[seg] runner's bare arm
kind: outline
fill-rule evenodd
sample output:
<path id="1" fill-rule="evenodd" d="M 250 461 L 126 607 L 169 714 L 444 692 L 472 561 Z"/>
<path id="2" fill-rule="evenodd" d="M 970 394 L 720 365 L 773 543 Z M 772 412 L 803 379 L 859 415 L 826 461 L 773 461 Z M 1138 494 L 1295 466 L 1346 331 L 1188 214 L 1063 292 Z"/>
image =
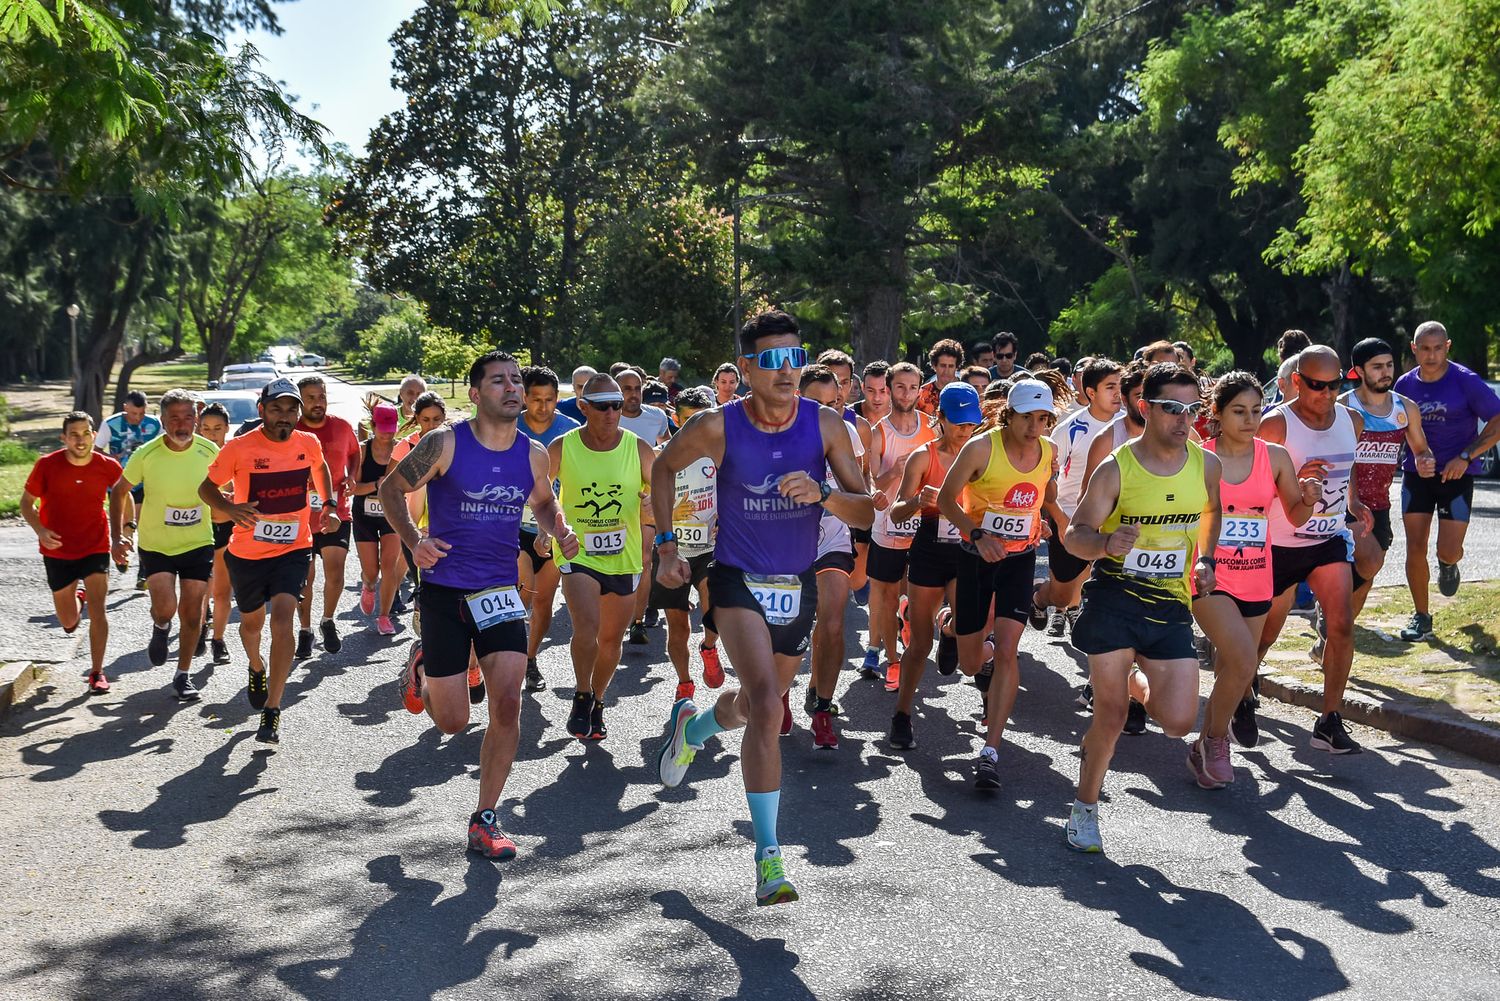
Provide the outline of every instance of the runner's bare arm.
<path id="1" fill-rule="evenodd" d="M 1479 456 L 1500 441 L 1500 413 L 1489 419 L 1466 450 L 1472 456 Z M 1469 463 L 1457 456 L 1442 469 L 1441 477 L 1444 482 L 1460 478 L 1467 473 Z"/>
<path id="2" fill-rule="evenodd" d="M 1418 474 L 1423 477 L 1435 476 L 1436 470 L 1435 456 L 1427 442 L 1419 408 L 1412 401 L 1403 399 L 1403 405 L 1407 416 L 1406 443 L 1413 455 Z"/>
<path id="3" fill-rule="evenodd" d="M 59 548 L 62 544 L 62 538 L 51 530 L 46 528 L 42 525 L 37 507 L 37 498 L 23 490 L 20 505 L 20 512 L 24 520 L 36 534 L 43 548 L 52 549 Z"/>
<path id="4" fill-rule="evenodd" d="M 1373 529 L 1373 515 L 1359 498 L 1354 486 L 1357 475 L 1358 461 L 1357 452 L 1349 472 L 1348 487 L 1346 498 L 1346 508 L 1357 520 L 1356 536 L 1363 537 Z M 1358 412 L 1345 407 L 1349 413 L 1353 426 L 1356 442 L 1362 434 L 1364 429 L 1363 416 Z"/>
<path id="5" fill-rule="evenodd" d="M 866 482 L 869 486 L 869 471 L 872 467 L 870 463 L 873 433 L 870 423 L 861 416 L 855 414 L 855 427 L 862 444 L 863 452 L 859 459 L 860 463 L 866 474 Z"/>
<path id="6" fill-rule="evenodd" d="M 123 536 L 123 514 L 125 498 L 134 486 L 122 475 L 111 488 L 108 495 L 109 505 L 109 526 L 112 554 L 117 561 L 121 560 L 124 554 L 129 552 L 132 547 L 131 543 Z"/>
<path id="7" fill-rule="evenodd" d="M 1255 435 L 1265 441 L 1278 444 L 1285 444 L 1286 428 L 1286 420 L 1283 415 L 1273 412 L 1263 418 Z"/>
<path id="8" fill-rule="evenodd" d="M 1303 525 L 1310 516 L 1320 498 L 1323 479 L 1321 473 L 1300 477 L 1289 454 L 1283 446 L 1268 442 L 1267 448 L 1280 501 L 1289 522 L 1295 527 Z"/>
<path id="9" fill-rule="evenodd" d="M 971 438 L 962 448 L 947 472 L 939 492 L 938 505 L 940 513 L 954 525 L 963 539 L 968 539 L 974 529 L 980 527 L 968 515 L 959 502 L 959 498 L 966 486 L 980 476 L 987 467 L 990 459 L 993 436 L 986 434 Z"/>
<path id="10" fill-rule="evenodd" d="M 868 529 L 873 526 L 874 508 L 865 471 L 856 456 L 841 414 L 823 407 L 818 413 L 827 461 L 841 489 L 833 491 L 823 504 L 824 508 L 852 528 Z"/>
<path id="11" fill-rule="evenodd" d="M 656 525 L 664 529 L 671 524 L 672 509 L 676 494 L 676 473 L 698 459 L 707 457 L 717 466 L 722 465 L 724 446 L 724 429 L 722 412 L 717 410 L 704 410 L 692 416 L 652 459 L 649 467 L 651 503 Z M 643 463 L 643 472 L 648 468 Z"/>
<path id="12" fill-rule="evenodd" d="M 1109 533 L 1100 532 L 1100 527 L 1114 509 L 1120 493 L 1119 467 L 1112 456 L 1103 461 L 1086 485 L 1084 493 L 1066 531 L 1064 542 L 1066 549 L 1079 559 L 1090 561 L 1109 556 L 1119 556 L 1129 552 L 1139 534 L 1139 527 L 1129 524 Z"/>
<path id="13" fill-rule="evenodd" d="M 1200 521 L 1200 533 L 1198 543 L 1199 559 L 1213 558 L 1221 530 L 1222 514 L 1220 491 L 1222 476 L 1222 465 L 1216 454 L 1204 450 L 1204 469 L 1205 485 L 1208 496 Z M 1213 590 L 1211 581 L 1206 590 Z"/>
<path id="14" fill-rule="evenodd" d="M 404 501 L 404 496 L 445 472 L 451 463 L 455 448 L 452 432 L 447 428 L 438 428 L 424 436 L 406 457 L 384 478 L 378 492 L 388 521 L 416 558 L 418 546 L 423 539 Z M 431 562 L 424 566 L 418 557 L 419 567 L 430 568 Z"/>
<path id="15" fill-rule="evenodd" d="M 919 511 L 921 504 L 921 484 L 928 470 L 929 456 L 934 443 L 929 443 L 915 450 L 907 456 L 902 464 L 903 473 L 897 501 L 890 509 L 890 517 L 894 523 L 905 522 Z"/>
<path id="16" fill-rule="evenodd" d="M 243 528 L 252 528 L 260 518 L 255 501 L 242 504 L 234 502 L 222 492 L 221 485 L 215 484 L 210 477 L 205 477 L 198 490 L 199 497 L 212 511 L 228 517 L 237 525 Z"/>
<path id="17" fill-rule="evenodd" d="M 548 476 L 550 464 L 548 449 L 533 440 L 529 457 L 534 480 L 533 489 L 527 501 L 539 525 L 539 534 L 556 537 L 565 557 L 570 560 L 577 555 L 578 541 L 571 527 L 567 525 L 563 512 L 552 490 L 552 480 Z"/>

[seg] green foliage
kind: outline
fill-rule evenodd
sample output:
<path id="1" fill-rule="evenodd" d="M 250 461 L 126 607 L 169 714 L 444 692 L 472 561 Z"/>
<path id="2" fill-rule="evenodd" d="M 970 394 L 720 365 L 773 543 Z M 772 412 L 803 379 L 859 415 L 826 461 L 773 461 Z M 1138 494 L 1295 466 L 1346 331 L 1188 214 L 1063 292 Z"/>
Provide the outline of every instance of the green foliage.
<path id="1" fill-rule="evenodd" d="M 423 360 L 423 337 L 429 326 L 419 309 L 412 305 L 406 305 L 401 310 L 381 317 L 370 327 L 359 335 L 359 352 L 351 359 L 352 366 L 362 377 L 378 379 L 420 370 Z"/>
<path id="2" fill-rule="evenodd" d="M 419 369 L 425 374 L 429 374 L 452 381 L 465 378 L 475 359 L 487 349 L 466 341 L 456 332 L 445 327 L 432 326 L 420 334 L 421 357 Z"/>
<path id="3" fill-rule="evenodd" d="M 21 442 L 11 439 L 0 440 L 0 465 L 25 464 L 29 465 L 35 462 L 38 456 L 36 452 L 29 448 Z"/>
<path id="4" fill-rule="evenodd" d="M 1133 277 L 1123 265 L 1114 265 L 1107 270 L 1086 289 L 1077 294 L 1052 323 L 1050 330 L 1052 342 L 1057 350 L 1073 358 L 1089 355 L 1128 359 L 1137 347 L 1155 340 L 1172 337 L 1173 331 L 1168 314 L 1153 301 L 1138 294 L 1136 283 L 1142 279 Z"/>

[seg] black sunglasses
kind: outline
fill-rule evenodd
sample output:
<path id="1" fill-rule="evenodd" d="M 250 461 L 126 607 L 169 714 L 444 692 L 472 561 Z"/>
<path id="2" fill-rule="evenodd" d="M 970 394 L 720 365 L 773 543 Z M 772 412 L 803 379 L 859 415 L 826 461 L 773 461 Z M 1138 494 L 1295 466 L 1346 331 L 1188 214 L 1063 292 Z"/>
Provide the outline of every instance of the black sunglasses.
<path id="1" fill-rule="evenodd" d="M 620 401 L 594 402 L 590 400 L 585 397 L 582 401 L 593 409 L 604 411 L 621 411 L 624 404 Z"/>
<path id="2" fill-rule="evenodd" d="M 1016 352 L 1005 352 L 1003 353 L 998 353 L 994 356 L 998 359 L 1008 359 L 1016 357 Z"/>
<path id="3" fill-rule="evenodd" d="M 1320 392 L 1337 389 L 1340 379 L 1326 380 L 1314 379 L 1302 373 L 1299 369 L 1294 370 L 1302 384 L 1308 389 L 1314 392 Z"/>

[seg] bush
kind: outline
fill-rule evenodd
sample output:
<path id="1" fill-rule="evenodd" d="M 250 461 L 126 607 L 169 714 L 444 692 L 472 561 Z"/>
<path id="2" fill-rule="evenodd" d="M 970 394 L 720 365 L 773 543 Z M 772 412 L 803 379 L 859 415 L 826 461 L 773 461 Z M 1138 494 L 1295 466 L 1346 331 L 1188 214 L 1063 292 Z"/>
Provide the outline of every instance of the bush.
<path id="1" fill-rule="evenodd" d="M 427 321 L 415 307 L 408 307 L 399 312 L 380 317 L 374 324 L 360 333 L 358 350 L 350 360 L 352 367 L 365 378 L 376 379 L 417 371 L 421 366 L 423 354 L 422 339 L 427 327 Z"/>
<path id="2" fill-rule="evenodd" d="M 38 454 L 21 442 L 11 439 L 0 440 L 0 465 L 31 464 L 38 458 Z"/>

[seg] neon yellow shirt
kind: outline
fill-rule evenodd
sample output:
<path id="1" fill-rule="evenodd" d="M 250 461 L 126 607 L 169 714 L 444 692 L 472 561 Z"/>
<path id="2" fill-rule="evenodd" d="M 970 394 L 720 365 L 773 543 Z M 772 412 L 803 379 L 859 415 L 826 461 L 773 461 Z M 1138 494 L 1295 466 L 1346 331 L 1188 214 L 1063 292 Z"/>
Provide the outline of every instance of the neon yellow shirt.
<path id="1" fill-rule="evenodd" d="M 144 484 L 144 494 L 137 516 L 137 545 L 142 550 L 173 557 L 214 543 L 210 512 L 199 498 L 198 490 L 219 450 L 210 440 L 196 435 L 186 451 L 178 452 L 169 449 L 167 435 L 163 434 L 132 452 L 122 475 L 131 485 Z"/>

